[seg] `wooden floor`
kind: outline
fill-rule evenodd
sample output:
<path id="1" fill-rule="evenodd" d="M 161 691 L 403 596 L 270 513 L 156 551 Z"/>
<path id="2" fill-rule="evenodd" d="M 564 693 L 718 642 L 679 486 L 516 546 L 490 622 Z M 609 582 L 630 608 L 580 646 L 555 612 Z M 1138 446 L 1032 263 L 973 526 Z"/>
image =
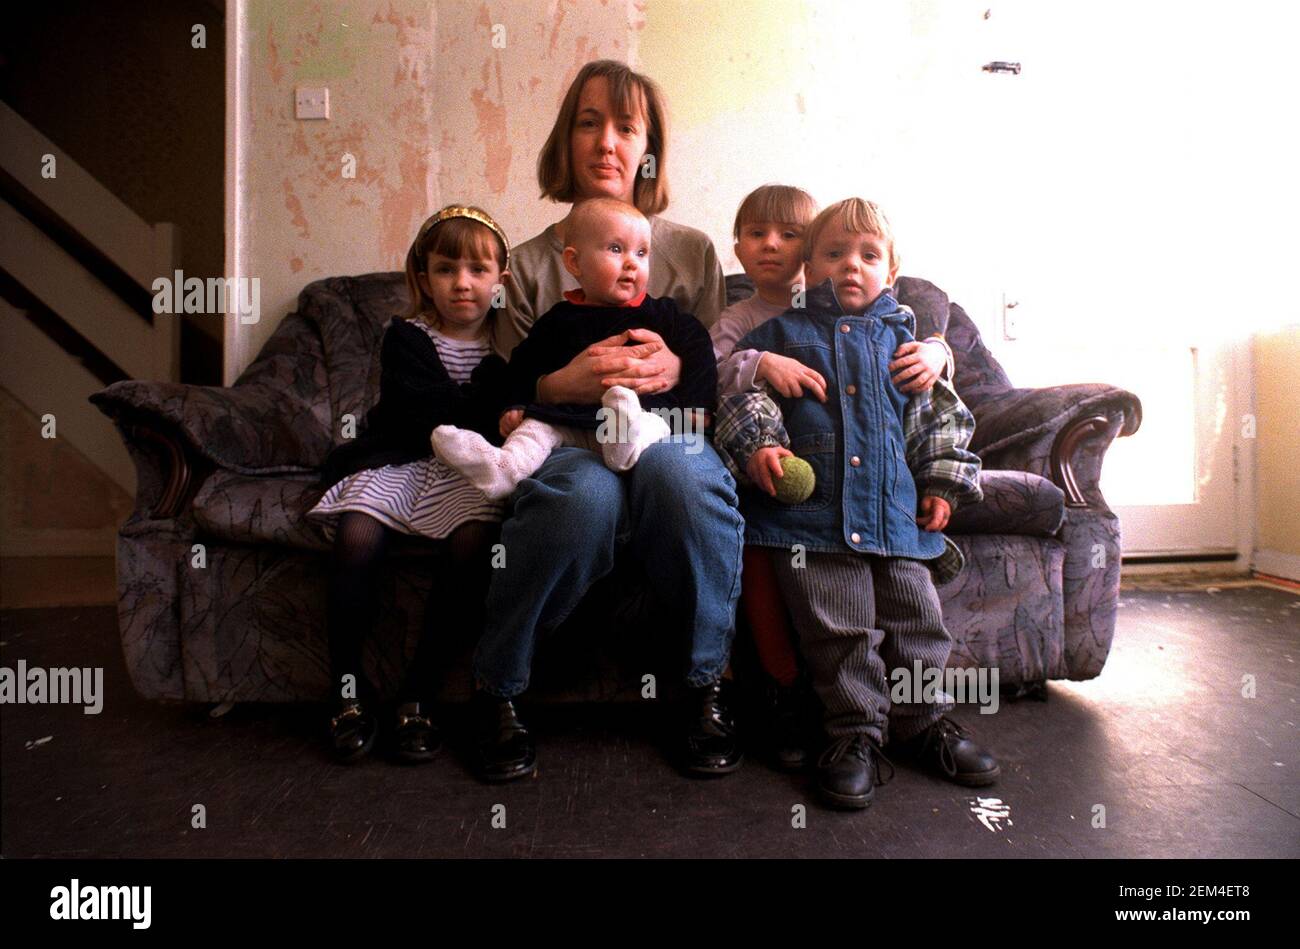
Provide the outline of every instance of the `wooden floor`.
<path id="1" fill-rule="evenodd" d="M 655 707 L 575 706 L 534 711 L 542 765 L 538 778 L 502 788 L 480 785 L 454 752 L 425 767 L 401 767 L 377 757 L 353 768 L 337 767 L 324 756 L 318 713 L 310 707 L 243 707 L 215 720 L 198 710 L 149 704 L 134 696 L 124 671 L 112 607 L 12 610 L 0 613 L 0 664 L 9 667 L 103 666 L 105 699 L 99 716 L 68 706 L 4 705 L 1 733 L 0 855 L 21 856 L 629 856 L 1300 857 L 1300 706 L 1300 595 L 1259 586 L 1126 590 L 1114 648 L 1103 676 L 1087 683 L 1052 683 L 1047 702 L 1004 703 L 994 716 L 963 709 L 957 716 L 1000 756 L 1004 774 L 998 785 L 977 794 L 902 768 L 866 813 L 824 811 L 811 797 L 806 777 L 781 775 L 752 759 L 731 778 L 700 782 L 675 774 L 658 750 Z M 806 828 L 791 826 L 797 805 L 806 808 Z M 197 805 L 205 810 L 206 828 L 191 826 Z M 494 806 L 504 805 L 505 827 L 494 827 Z M 1254 676 L 1254 697 L 1243 697 L 1245 676 Z M 1106 826 L 1093 826 L 1101 806 Z"/>
<path id="2" fill-rule="evenodd" d="M 71 606 L 113 605 L 117 601 L 114 557 L 0 557 L 0 610 Z"/>

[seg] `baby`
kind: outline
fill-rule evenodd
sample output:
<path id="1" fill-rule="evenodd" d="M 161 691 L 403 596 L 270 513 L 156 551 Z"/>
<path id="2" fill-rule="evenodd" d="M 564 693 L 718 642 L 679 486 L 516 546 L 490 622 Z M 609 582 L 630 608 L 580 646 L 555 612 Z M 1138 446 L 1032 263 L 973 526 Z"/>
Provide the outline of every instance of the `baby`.
<path id="1" fill-rule="evenodd" d="M 611 471 L 628 472 L 649 446 L 675 432 L 701 434 L 717 399 L 717 371 L 710 336 L 695 317 L 680 312 L 672 299 L 646 296 L 651 238 L 650 223 L 636 207 L 611 198 L 595 198 L 576 205 L 568 220 L 563 261 L 581 287 L 537 320 L 527 338 L 515 348 L 509 364 L 508 406 L 499 419 L 504 445 L 497 449 L 478 433 L 446 425 L 435 428 L 430 438 L 435 454 L 491 499 L 507 498 L 521 481 L 539 469 L 554 448 L 568 445 L 598 451 Z M 617 385 L 606 390 L 600 405 L 549 405 L 536 402 L 537 382 L 545 375 L 563 368 L 585 348 L 622 333 L 625 343 L 635 343 L 629 331 L 642 328 L 655 331 L 682 363 L 677 386 L 639 399 L 633 390 Z"/>

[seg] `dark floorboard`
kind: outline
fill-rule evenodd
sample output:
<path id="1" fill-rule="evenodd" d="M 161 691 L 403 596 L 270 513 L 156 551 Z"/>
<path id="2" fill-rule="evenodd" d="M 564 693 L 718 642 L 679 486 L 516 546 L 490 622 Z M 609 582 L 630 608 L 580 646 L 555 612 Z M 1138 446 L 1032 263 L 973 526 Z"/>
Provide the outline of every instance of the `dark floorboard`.
<path id="1" fill-rule="evenodd" d="M 105 705 L 100 716 L 85 715 L 79 706 L 5 705 L 0 709 L 0 852 L 4 857 L 49 856 L 309 857 L 622 856 L 1300 857 L 1300 707 L 1300 596 L 1264 587 L 1237 588 L 1125 592 L 1112 656 L 1102 677 L 1090 682 L 1051 684 L 1048 701 L 1004 702 L 994 716 L 965 707 L 956 716 L 999 754 L 1004 774 L 997 786 L 975 793 L 902 768 L 865 813 L 826 812 L 811 798 L 805 777 L 780 775 L 753 759 L 729 779 L 700 782 L 682 777 L 669 768 L 656 744 L 656 709 L 642 706 L 568 706 L 534 710 L 542 767 L 537 779 L 500 788 L 473 780 L 456 752 L 420 768 L 399 767 L 377 757 L 351 769 L 336 766 L 323 756 L 317 713 L 309 707 L 243 707 L 212 721 L 190 709 L 147 704 L 132 693 L 120 656 L 113 608 L 28 610 L 0 613 L 0 665 L 105 667 Z M 986 828 L 975 811 L 980 797 L 998 799 L 1009 815 Z M 206 808 L 206 829 L 190 827 L 195 804 Z M 806 806 L 807 828 L 791 827 L 794 806 Z M 495 804 L 505 805 L 506 827 L 493 827 Z M 1255 676 L 1255 698 L 1242 697 L 1245 675 Z M 1105 807 L 1105 828 L 1092 826 L 1095 806 Z"/>

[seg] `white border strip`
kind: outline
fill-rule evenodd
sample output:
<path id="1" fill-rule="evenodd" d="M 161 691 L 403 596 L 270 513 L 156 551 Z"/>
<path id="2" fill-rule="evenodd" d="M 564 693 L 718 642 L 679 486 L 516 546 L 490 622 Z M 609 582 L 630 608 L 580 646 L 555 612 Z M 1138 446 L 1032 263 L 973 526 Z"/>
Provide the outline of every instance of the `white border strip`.
<path id="1" fill-rule="evenodd" d="M 237 280 L 246 272 L 246 250 L 243 239 L 244 125 L 242 120 L 245 94 L 245 46 L 246 0 L 227 0 L 225 28 L 226 63 L 225 170 L 225 276 Z M 237 375 L 236 367 L 244 366 L 248 327 L 241 325 L 238 315 L 228 315 L 224 318 L 223 349 L 223 385 L 230 386 Z"/>

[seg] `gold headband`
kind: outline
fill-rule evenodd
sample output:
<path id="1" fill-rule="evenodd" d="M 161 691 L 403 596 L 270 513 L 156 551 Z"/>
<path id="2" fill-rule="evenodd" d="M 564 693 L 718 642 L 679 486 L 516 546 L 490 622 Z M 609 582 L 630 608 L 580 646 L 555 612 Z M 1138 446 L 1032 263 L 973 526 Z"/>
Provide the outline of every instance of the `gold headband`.
<path id="1" fill-rule="evenodd" d="M 426 220 L 422 226 L 413 245 L 413 249 L 419 246 L 429 232 L 440 223 L 453 218 L 466 218 L 484 225 L 494 232 L 501 241 L 505 251 L 505 270 L 509 267 L 510 244 L 502 228 L 491 216 L 477 207 L 452 205 L 445 207 Z"/>

